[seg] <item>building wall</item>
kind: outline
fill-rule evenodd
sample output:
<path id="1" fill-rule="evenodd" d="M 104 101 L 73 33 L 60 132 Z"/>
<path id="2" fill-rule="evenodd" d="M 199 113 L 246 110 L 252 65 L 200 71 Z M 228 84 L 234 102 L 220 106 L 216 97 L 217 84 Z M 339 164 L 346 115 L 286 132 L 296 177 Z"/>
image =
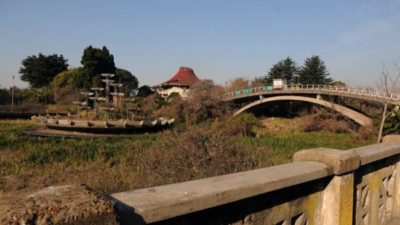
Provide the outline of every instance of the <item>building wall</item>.
<path id="1" fill-rule="evenodd" d="M 173 93 L 177 93 L 183 98 L 187 98 L 188 96 L 189 89 L 184 87 L 170 87 L 172 88 L 164 89 L 157 89 L 157 91 L 161 96 L 166 97 L 167 97 Z"/>

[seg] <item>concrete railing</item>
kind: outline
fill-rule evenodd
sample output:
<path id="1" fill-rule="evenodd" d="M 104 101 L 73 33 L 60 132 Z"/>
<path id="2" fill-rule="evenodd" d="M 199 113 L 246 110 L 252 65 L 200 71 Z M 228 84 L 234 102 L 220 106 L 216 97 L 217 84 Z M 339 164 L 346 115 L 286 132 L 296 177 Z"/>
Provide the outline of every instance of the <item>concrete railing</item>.
<path id="1" fill-rule="evenodd" d="M 384 101 L 388 101 L 393 104 L 400 105 L 400 94 L 391 93 L 390 96 L 383 92 L 375 91 L 368 89 L 360 89 L 348 87 L 335 86 L 327 85 L 289 85 L 281 89 L 274 90 L 271 86 L 267 86 L 251 87 L 239 90 L 229 92 L 222 94 L 221 98 L 225 100 L 231 100 L 255 95 L 266 94 L 292 93 L 295 92 L 303 93 L 308 94 L 306 93 L 335 94 L 340 95 L 351 96 L 361 98 L 365 98 L 382 102 Z"/>
<path id="2" fill-rule="evenodd" d="M 400 217 L 400 144 L 377 144 L 344 151 L 322 148 L 299 151 L 294 156 L 294 162 L 266 168 L 197 180 L 112 194 L 107 201 L 111 201 L 114 211 L 101 214 L 105 224 L 240 224 L 246 225 L 253 224 L 282 225 L 360 225 L 397 224 L 396 218 Z M 115 213 L 115 222 L 111 223 L 111 217 L 104 215 L 108 213 Z M 78 216 L 71 216 L 72 220 L 85 221 Z M 62 210 L 74 211 L 65 206 Z M 85 204 L 74 204 L 80 207 Z M 101 224 L 97 219 L 96 224 Z"/>

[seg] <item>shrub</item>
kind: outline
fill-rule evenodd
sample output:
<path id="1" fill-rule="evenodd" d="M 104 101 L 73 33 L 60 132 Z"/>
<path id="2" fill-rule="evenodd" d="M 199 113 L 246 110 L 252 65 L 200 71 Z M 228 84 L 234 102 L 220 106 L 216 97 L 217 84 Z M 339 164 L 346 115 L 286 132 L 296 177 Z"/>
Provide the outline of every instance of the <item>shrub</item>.
<path id="1" fill-rule="evenodd" d="M 185 100 L 177 96 L 172 98 L 167 101 L 165 105 L 156 112 L 157 115 L 162 115 L 164 114 L 174 118 L 178 121 L 185 122 L 186 125 L 191 125 L 198 124 L 205 121 L 210 120 L 217 118 L 222 118 L 227 115 L 231 116 L 229 105 L 225 102 L 222 101 L 219 97 L 222 92 L 221 87 L 217 86 L 210 80 L 204 80 L 201 82 L 199 82 L 192 86 L 190 90 L 189 95 Z"/>
<path id="2" fill-rule="evenodd" d="M 74 68 L 62 72 L 56 75 L 53 80 L 51 84 L 53 88 L 64 88 L 68 87 L 73 88 L 81 88 L 85 87 L 86 83 L 84 70 L 81 68 Z"/>
<path id="3" fill-rule="evenodd" d="M 393 112 L 386 120 L 384 126 L 384 131 L 385 135 L 390 134 L 399 134 L 400 132 L 400 113 L 398 112 Z"/>
<path id="4" fill-rule="evenodd" d="M 350 132 L 357 127 L 355 125 L 352 121 L 350 121 L 344 118 L 340 115 L 336 113 L 326 110 L 322 110 L 312 115 L 303 117 L 303 123 L 301 127 L 302 131 L 308 132 L 317 131 L 326 131 L 340 133 Z"/>
<path id="5" fill-rule="evenodd" d="M 243 144 L 235 140 L 235 137 L 225 132 L 220 126 L 214 127 L 210 124 L 198 126 L 191 126 L 185 132 L 181 134 L 174 132 L 167 132 L 165 137 L 153 146 L 151 150 L 144 151 L 138 156 L 140 161 L 146 163 L 139 163 L 144 174 L 140 177 L 146 180 L 140 181 L 148 186 L 166 183 L 178 182 L 235 172 L 256 168 L 259 163 L 256 156 L 257 152 L 250 147 Z"/>
<path id="6" fill-rule="evenodd" d="M 71 70 L 64 71 L 55 76 L 51 84 L 55 101 L 60 104 L 71 104 L 72 101 L 77 100 L 80 96 L 79 92 L 81 88 L 87 86 L 87 82 L 85 72 L 80 68 L 70 69 Z"/>
<path id="7" fill-rule="evenodd" d="M 247 113 L 243 113 L 235 117 L 229 119 L 225 122 L 223 123 L 224 125 L 224 132 L 230 135 L 253 136 L 255 135 L 254 128 L 255 127 L 261 127 L 261 123 L 259 119 L 256 118 L 253 114 Z"/>

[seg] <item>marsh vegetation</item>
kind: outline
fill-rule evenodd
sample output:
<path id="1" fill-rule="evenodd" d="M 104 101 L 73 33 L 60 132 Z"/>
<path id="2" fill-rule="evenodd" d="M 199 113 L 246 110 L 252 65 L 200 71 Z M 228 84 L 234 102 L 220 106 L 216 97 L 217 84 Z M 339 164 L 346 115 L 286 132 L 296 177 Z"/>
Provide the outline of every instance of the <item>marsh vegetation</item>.
<path id="1" fill-rule="evenodd" d="M 305 123 L 303 118 L 293 119 L 272 118 L 261 121 L 248 113 L 230 120 L 218 119 L 210 120 L 201 124 L 177 127 L 173 130 L 157 133 L 136 135 L 130 138 L 102 139 L 72 139 L 35 137 L 25 133 L 26 129 L 32 129 L 39 126 L 31 121 L 23 120 L 0 120 L 0 192 L 7 192 L 25 189 L 35 189 L 50 185 L 74 183 L 85 183 L 96 190 L 107 193 L 122 191 L 195 179 L 258 168 L 289 162 L 294 152 L 303 149 L 319 147 L 346 149 L 373 143 L 375 138 L 360 136 L 357 132 L 351 131 L 342 132 L 322 131 L 305 132 L 300 129 Z"/>

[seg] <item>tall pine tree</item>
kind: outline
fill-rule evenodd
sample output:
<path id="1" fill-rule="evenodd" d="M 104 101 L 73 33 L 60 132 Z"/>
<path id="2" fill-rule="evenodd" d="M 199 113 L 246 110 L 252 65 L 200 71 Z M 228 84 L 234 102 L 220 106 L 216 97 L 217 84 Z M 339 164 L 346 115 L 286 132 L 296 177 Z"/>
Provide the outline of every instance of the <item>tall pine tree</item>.
<path id="1" fill-rule="evenodd" d="M 116 69 L 113 56 L 105 46 L 102 48 L 93 48 L 91 45 L 84 49 L 83 55 L 81 60 L 81 64 L 82 64 L 87 77 L 88 82 L 95 86 L 102 85 L 100 73 L 110 73 L 115 74 Z"/>
<path id="2" fill-rule="evenodd" d="M 330 84 L 334 81 L 332 79 L 328 77 L 329 73 L 326 67 L 323 62 L 317 54 L 306 59 L 303 66 L 301 67 L 300 72 L 300 82 L 303 84 Z"/>
<path id="3" fill-rule="evenodd" d="M 257 78 L 258 82 L 262 80 L 265 84 L 271 84 L 273 79 L 284 79 L 289 83 L 289 85 L 292 80 L 293 76 L 293 74 L 297 73 L 298 69 L 295 62 L 289 57 L 287 57 L 287 58 L 280 61 L 276 64 L 274 64 L 265 77 Z"/>

